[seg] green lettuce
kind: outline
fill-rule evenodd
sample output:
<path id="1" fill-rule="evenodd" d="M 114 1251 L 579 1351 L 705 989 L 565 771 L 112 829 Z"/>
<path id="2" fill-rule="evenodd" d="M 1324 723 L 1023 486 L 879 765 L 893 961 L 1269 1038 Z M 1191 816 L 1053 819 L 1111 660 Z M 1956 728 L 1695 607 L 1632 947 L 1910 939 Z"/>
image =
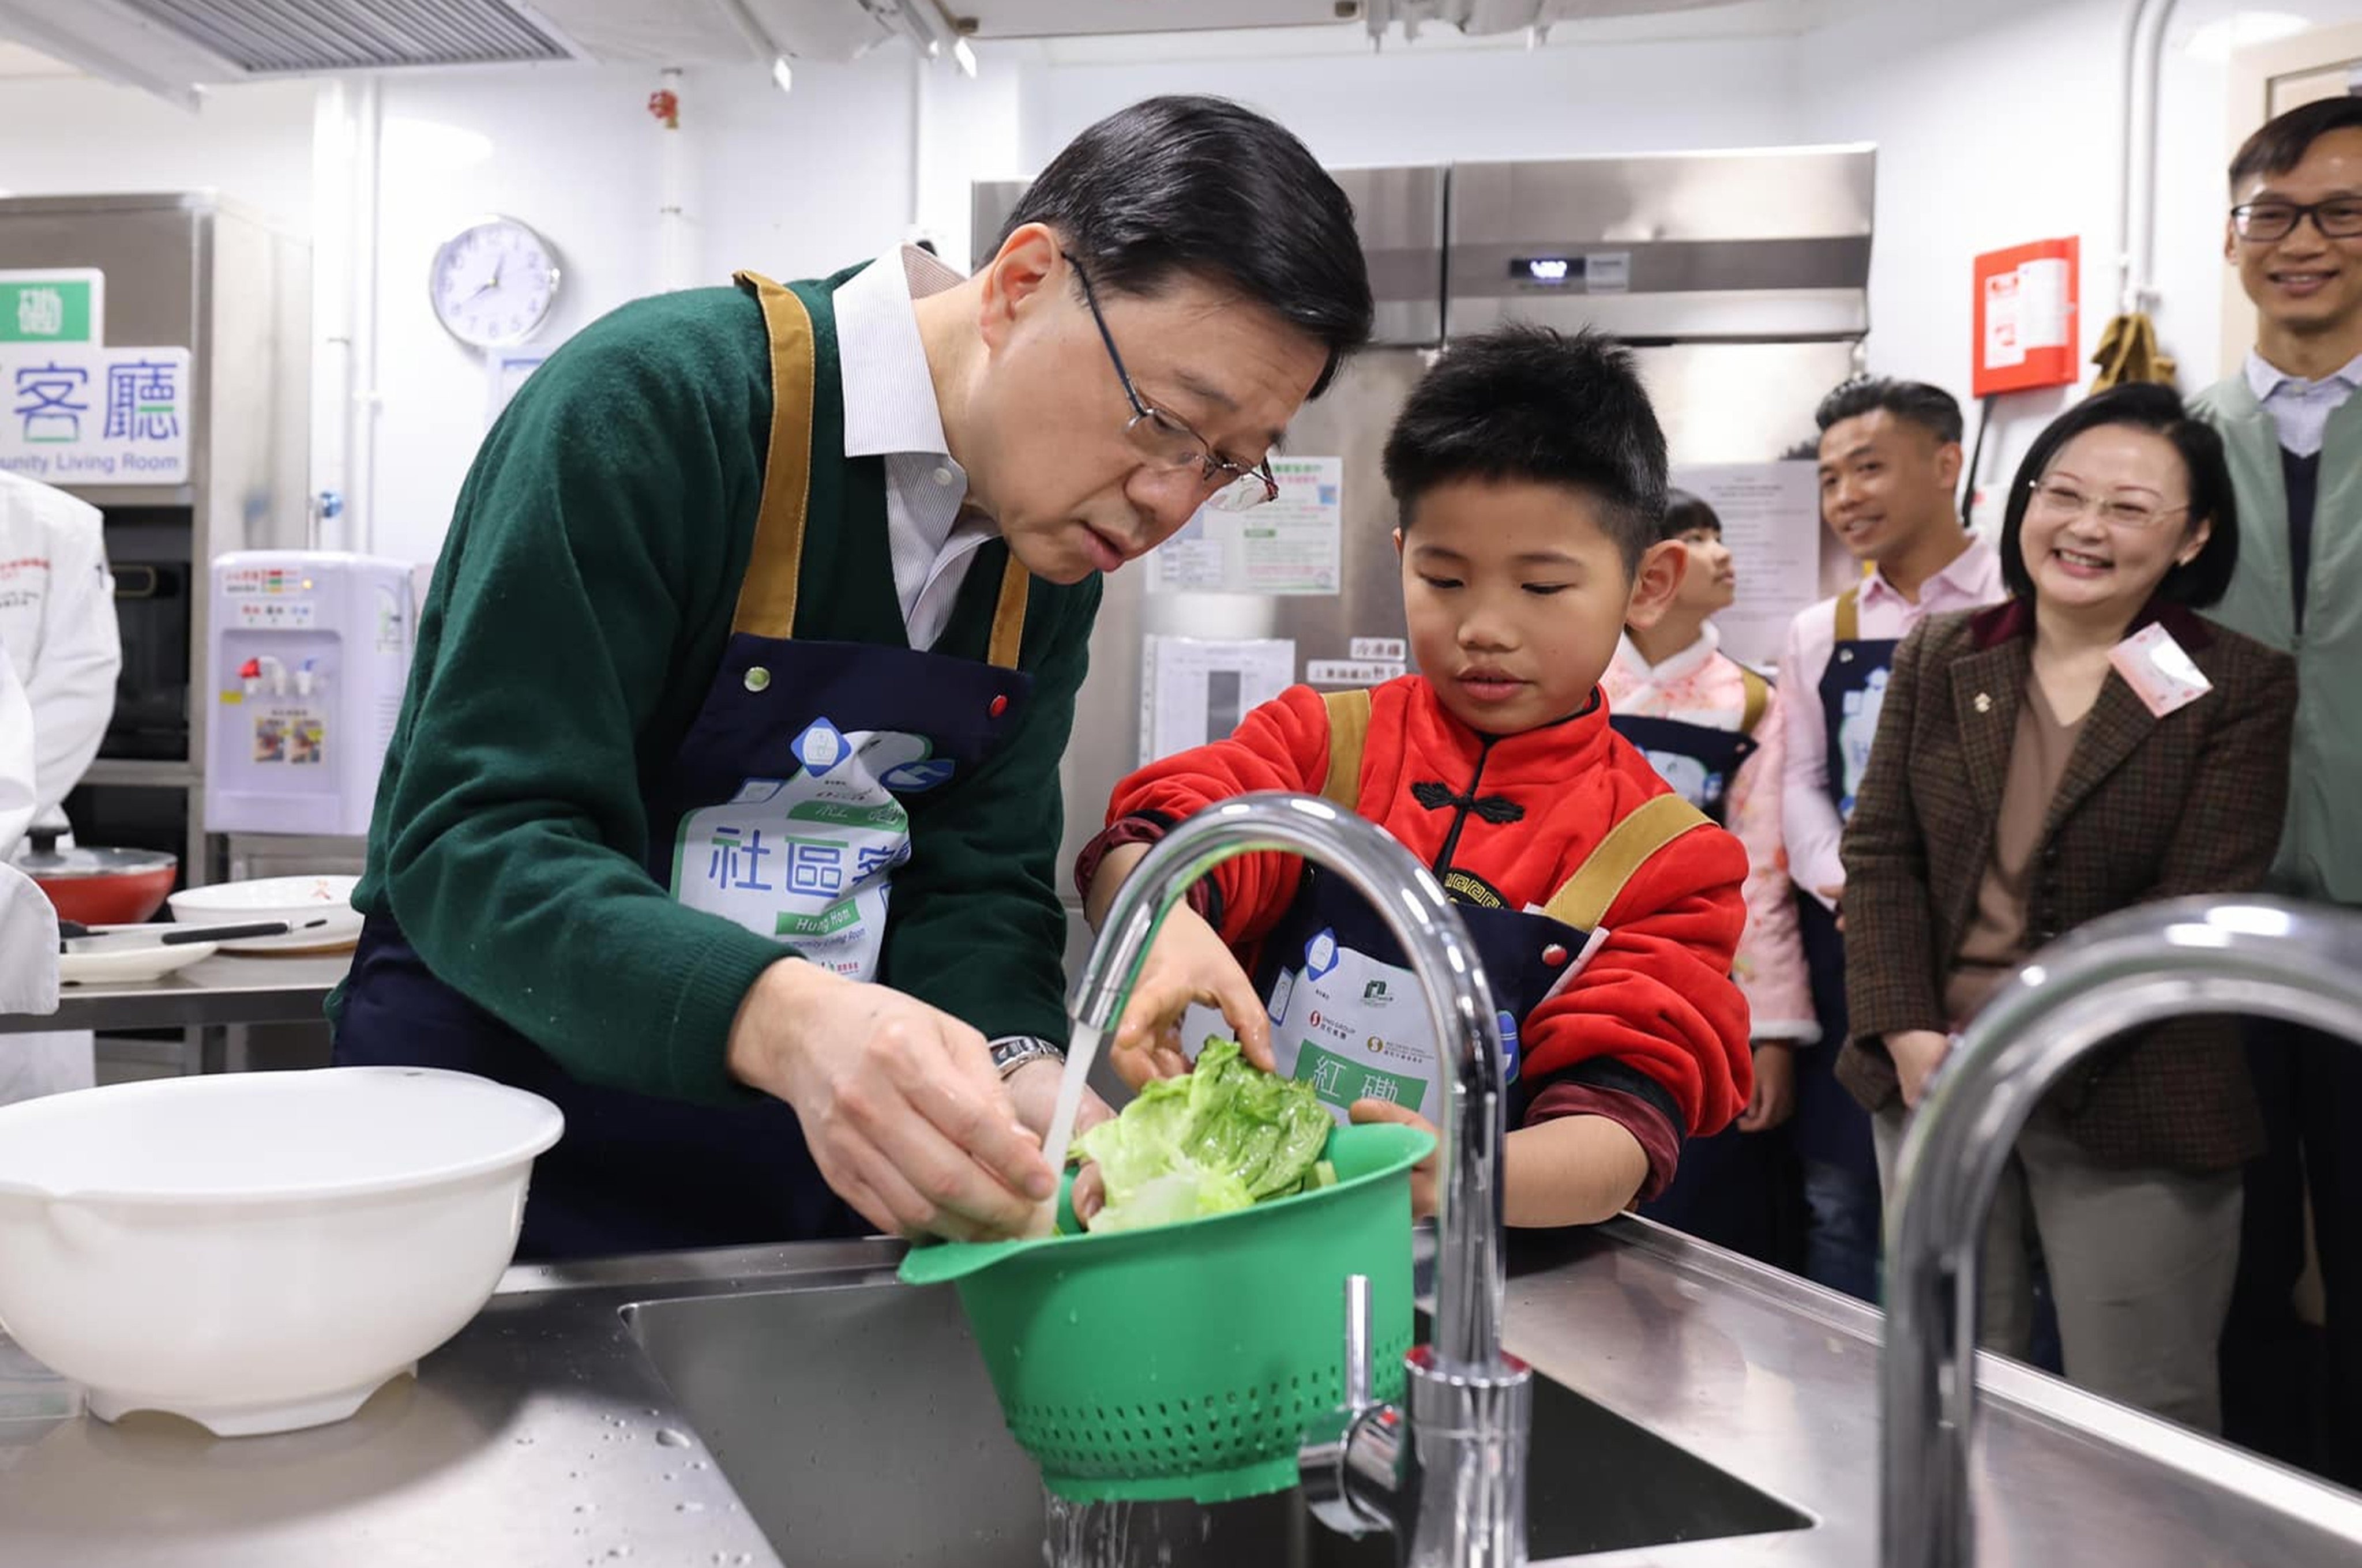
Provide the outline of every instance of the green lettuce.
<path id="1" fill-rule="evenodd" d="M 1150 1083 L 1117 1118 L 1100 1124 L 1076 1140 L 1076 1154 L 1098 1165 L 1106 1186 L 1107 1204 L 1089 1223 L 1094 1232 L 1137 1229 L 1233 1211 L 1270 1198 L 1289 1196 L 1321 1183 L 1317 1165 L 1334 1121 L 1309 1085 L 1269 1074 L 1247 1063 L 1235 1041 L 1210 1039 L 1188 1076 Z"/>

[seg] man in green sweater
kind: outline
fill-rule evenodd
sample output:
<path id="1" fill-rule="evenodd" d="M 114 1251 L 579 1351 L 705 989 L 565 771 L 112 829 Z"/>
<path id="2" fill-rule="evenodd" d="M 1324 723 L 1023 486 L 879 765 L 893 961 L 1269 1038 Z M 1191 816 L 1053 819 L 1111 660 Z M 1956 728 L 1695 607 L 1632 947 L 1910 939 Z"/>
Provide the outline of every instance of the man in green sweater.
<path id="1" fill-rule="evenodd" d="M 1152 548 L 1205 505 L 1250 507 L 1276 494 L 1266 463 L 1290 417 L 1369 332 L 1373 307 L 1348 201 L 1292 135 L 1223 101 L 1166 97 L 1125 109 L 1080 135 L 1032 185 L 988 263 L 966 280 L 911 247 L 828 279 L 783 287 L 760 278 L 634 303 L 587 328 L 535 373 L 489 436 L 467 480 L 421 617 L 415 665 L 379 788 L 354 972 L 334 1005 L 338 1061 L 448 1066 L 535 1088 L 566 1110 L 567 1136 L 536 1167 L 521 1250 L 540 1258 L 886 1231 L 967 1237 L 1018 1230 L 1054 1184 L 1041 1150 L 1065 1038 L 1059 772 L 1103 574 Z"/>
<path id="2" fill-rule="evenodd" d="M 2362 96 L 2306 103 L 2276 117 L 2247 140 L 2232 162 L 2226 255 L 2257 312 L 2257 341 L 2243 367 L 2191 403 L 2222 435 L 2235 480 L 2240 533 L 2238 571 L 2214 617 L 2298 658 L 2299 694 L 2285 831 L 2272 878 L 2276 892 L 2362 911 L 2362 817 L 2351 797 L 2362 771 Z M 2248 1024 L 2249 1056 L 2273 1146 L 2247 1172 L 2240 1270 L 2224 1336 L 2222 1372 L 2225 1436 L 2352 1486 L 2362 1486 L 2362 1057 L 2344 1039 L 2260 1018 Z M 2299 1320 L 2291 1297 L 2305 1265 L 2307 1196 L 2327 1307 L 2326 1333 L 2317 1337 Z"/>

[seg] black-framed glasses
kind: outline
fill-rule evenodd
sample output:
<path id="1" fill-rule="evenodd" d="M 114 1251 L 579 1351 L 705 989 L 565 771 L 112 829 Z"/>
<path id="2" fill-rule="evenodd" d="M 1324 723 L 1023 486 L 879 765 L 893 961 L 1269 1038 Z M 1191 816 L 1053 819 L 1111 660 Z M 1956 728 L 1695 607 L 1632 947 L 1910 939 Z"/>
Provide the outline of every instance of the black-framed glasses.
<path id="1" fill-rule="evenodd" d="M 1201 487 L 1208 492 L 1202 503 L 1228 512 L 1250 511 L 1277 498 L 1278 486 L 1267 458 L 1252 469 L 1218 457 L 1208 442 L 1183 421 L 1142 399 L 1131 378 L 1098 305 L 1087 271 L 1072 254 L 1062 253 L 1081 283 L 1084 297 L 1134 415 L 1124 429 L 1134 444 L 1149 455 L 1153 465 L 1167 472 L 1195 472 Z"/>
<path id="2" fill-rule="evenodd" d="M 2288 237 L 2302 220 L 2310 216 L 2319 233 L 2326 238 L 2345 238 L 2362 236 L 2362 196 L 2339 196 L 2316 204 L 2298 204 L 2276 200 L 2251 202 L 2233 207 L 2229 215 L 2235 232 L 2241 239 L 2263 242 L 2275 241 Z"/>

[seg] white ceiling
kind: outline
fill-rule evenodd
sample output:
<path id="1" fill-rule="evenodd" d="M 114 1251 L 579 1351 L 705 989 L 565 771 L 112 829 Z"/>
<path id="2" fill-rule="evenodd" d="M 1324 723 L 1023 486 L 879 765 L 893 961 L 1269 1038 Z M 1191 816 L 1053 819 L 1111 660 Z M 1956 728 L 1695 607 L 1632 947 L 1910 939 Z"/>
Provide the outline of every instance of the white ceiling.
<path id="1" fill-rule="evenodd" d="M 1523 40 L 1538 20 L 1550 44 L 1793 35 L 1878 7 L 1882 0 L 436 0 L 446 14 L 495 23 L 513 13 L 575 58 L 596 62 L 692 66 L 760 62 L 781 51 L 807 60 L 840 60 L 929 32 L 939 45 L 955 38 L 1043 40 L 1054 61 L 1127 58 L 1162 36 L 1242 28 L 1264 29 L 1270 52 L 1307 54 L 1370 48 L 1373 20 L 1385 24 L 1386 48 L 1495 47 Z M 297 17 L 323 12 L 370 16 L 364 0 L 81 0 L 70 10 L 34 0 L 0 0 L 0 79 L 88 72 L 189 101 L 193 88 L 285 72 L 242 67 L 224 40 L 267 36 L 276 46 Z"/>

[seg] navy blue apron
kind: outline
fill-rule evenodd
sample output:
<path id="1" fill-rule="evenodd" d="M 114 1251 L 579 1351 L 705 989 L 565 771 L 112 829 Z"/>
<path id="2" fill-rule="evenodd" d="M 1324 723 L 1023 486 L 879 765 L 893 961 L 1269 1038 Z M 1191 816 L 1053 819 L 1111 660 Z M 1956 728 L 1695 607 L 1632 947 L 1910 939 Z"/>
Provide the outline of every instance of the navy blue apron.
<path id="1" fill-rule="evenodd" d="M 1877 1169 L 1867 1114 L 1834 1077 L 1834 1063 L 1849 1032 L 1845 990 L 1845 949 L 1836 919 L 1812 892 L 1798 890 L 1800 933 L 1822 1039 L 1818 1049 L 1799 1053 L 1795 1142 L 1800 1155 L 1809 1163 L 1837 1166 L 1876 1186 Z M 1817 686 L 1826 731 L 1827 790 L 1842 822 L 1849 819 L 1899 639 L 1863 639 L 1860 636 L 1858 590 L 1849 589 L 1837 599 L 1832 652 Z"/>
<path id="2" fill-rule="evenodd" d="M 1759 749 L 1759 743 L 1743 730 L 1727 730 L 1673 719 L 1611 713 L 1610 725 L 1646 757 L 1652 768 L 1682 797 L 1718 825 L 1726 824 L 1728 790 L 1741 765 Z"/>
<path id="3" fill-rule="evenodd" d="M 790 289 L 741 273 L 760 302 L 771 337 L 775 409 L 755 539 L 728 642 L 701 711 L 647 796 L 650 875 L 678 899 L 794 945 L 801 955 L 858 979 L 877 977 L 893 871 L 910 854 L 905 801 L 969 774 L 996 751 L 1029 697 L 1032 678 L 1016 668 L 1030 580 L 1011 557 L 1003 568 L 988 663 L 881 645 L 792 639 L 811 485 L 816 336 L 809 308 Z M 556 1101 L 567 1118 L 563 1139 L 535 1164 L 518 1255 L 544 1259 L 859 1235 L 872 1229 L 822 1181 L 789 1106 L 749 1092 L 745 1105 L 717 1109 L 578 1082 L 553 1057 L 435 977 L 389 916 L 367 922 L 341 1006 L 336 1060 L 454 1067 L 529 1089 Z"/>
<path id="4" fill-rule="evenodd" d="M 1687 1140 L 1672 1183 L 1639 1210 L 1643 1216 L 1748 1256 L 1771 1262 L 1778 1246 L 1777 1143 L 1764 1136 L 1744 1132 L 1733 1124 L 1716 1134 Z M 1740 729 L 1729 730 L 1665 718 L 1613 714 L 1610 723 L 1683 797 L 1717 824 L 1727 823 L 1728 789 L 1740 766 L 1760 748 L 1745 719 Z"/>

